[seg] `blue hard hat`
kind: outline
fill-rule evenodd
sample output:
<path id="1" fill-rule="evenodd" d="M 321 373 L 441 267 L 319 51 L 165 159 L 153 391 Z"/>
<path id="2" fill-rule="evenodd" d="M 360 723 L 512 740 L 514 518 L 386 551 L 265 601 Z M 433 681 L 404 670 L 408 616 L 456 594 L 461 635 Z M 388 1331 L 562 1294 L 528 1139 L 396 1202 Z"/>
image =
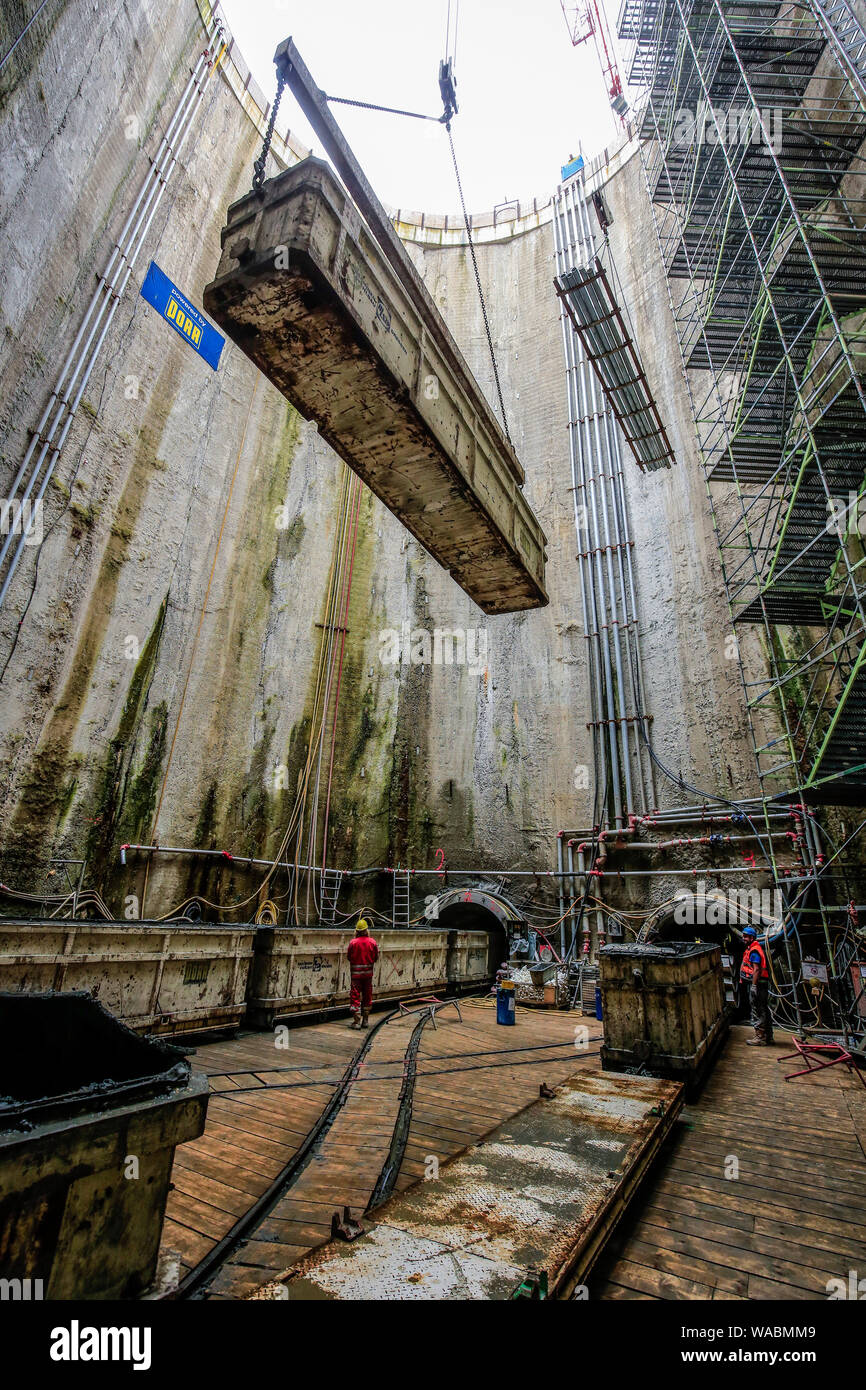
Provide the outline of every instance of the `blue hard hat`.
<path id="1" fill-rule="evenodd" d="M 757 933 L 755 928 L 751 926 L 748 926 L 743 929 L 742 934 L 744 936 L 752 936 L 756 937 Z"/>

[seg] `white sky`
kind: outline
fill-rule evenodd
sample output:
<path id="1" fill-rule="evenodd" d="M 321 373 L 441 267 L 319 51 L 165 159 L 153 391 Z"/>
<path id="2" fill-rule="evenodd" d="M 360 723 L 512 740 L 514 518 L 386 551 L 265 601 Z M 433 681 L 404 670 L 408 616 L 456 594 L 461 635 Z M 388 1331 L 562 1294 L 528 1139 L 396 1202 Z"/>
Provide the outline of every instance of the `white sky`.
<path id="1" fill-rule="evenodd" d="M 573 48 L 559 0 L 460 0 L 455 70 L 460 111 L 451 125 L 469 211 L 483 211 L 512 198 L 547 197 L 560 179 L 560 166 L 582 146 L 586 158 L 617 140 L 619 126 L 610 110 L 593 41 Z M 437 63 L 444 56 L 447 0 L 221 0 L 239 48 L 268 99 L 275 91 L 274 51 L 282 39 L 292 36 L 317 85 L 330 94 L 441 115 Z M 438 125 L 335 105 L 332 110 L 380 199 L 393 206 L 439 213 L 457 211 L 459 202 L 445 130 Z M 287 88 L 281 102 L 278 128 L 290 127 L 317 154 L 323 153 Z M 609 0 L 610 29 L 615 30 L 616 6 Z"/>

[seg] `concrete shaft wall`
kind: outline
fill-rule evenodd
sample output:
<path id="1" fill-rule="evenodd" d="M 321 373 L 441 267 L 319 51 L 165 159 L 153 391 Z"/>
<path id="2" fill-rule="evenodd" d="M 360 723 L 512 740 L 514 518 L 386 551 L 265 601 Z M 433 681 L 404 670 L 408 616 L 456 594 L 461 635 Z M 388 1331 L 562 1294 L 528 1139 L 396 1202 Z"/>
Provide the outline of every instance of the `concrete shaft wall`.
<path id="1" fill-rule="evenodd" d="M 118 845 L 145 840 L 267 857 L 279 844 L 306 749 L 343 465 L 230 342 L 215 374 L 137 295 L 151 256 L 196 304 L 213 273 L 226 206 L 249 186 L 260 137 L 221 75 L 215 74 L 118 312 L 47 495 L 43 546 L 27 550 L 0 621 L 3 881 L 17 888 L 43 884 L 48 855 L 89 859 L 88 876 L 121 912 L 124 895 L 141 892 L 142 860 L 119 866 Z M 550 224 L 478 250 L 512 433 L 528 477 L 526 492 L 549 537 L 549 608 L 530 614 L 487 619 L 368 492 L 362 502 L 337 728 L 329 858 L 342 867 L 390 863 L 429 865 L 440 847 L 451 865 L 551 867 L 555 832 L 592 819 L 592 788 L 575 788 L 575 768 L 590 762 L 589 707 L 576 563 L 560 328 Z M 0 89 L 0 174 L 6 195 L 0 226 L 0 261 L 6 267 L 0 343 L 0 484 L 7 491 L 110 248 L 204 39 L 196 5 L 100 0 L 98 6 L 60 5 L 21 45 Z M 677 772 L 744 794 L 750 762 L 736 690 L 736 662 L 725 662 L 718 578 L 661 269 L 654 257 L 649 210 L 634 160 L 609 187 L 618 262 L 681 465 L 663 478 L 629 473 L 650 703 L 658 740 Z M 494 399 L 488 351 L 467 251 L 412 248 L 439 306 L 490 399 Z M 383 664 L 383 634 L 404 625 L 472 631 L 486 659 L 470 665 Z M 226 901 L 257 881 L 241 866 L 153 860 L 147 915 L 193 890 Z M 0 33 L 4 51 L 24 23 L 5 13 Z"/>
<path id="2" fill-rule="evenodd" d="M 756 640 L 751 631 L 733 633 L 691 408 L 668 293 L 668 288 L 639 157 L 636 151 L 603 187 L 613 220 L 610 230 L 611 257 L 647 377 L 669 435 L 677 463 L 672 469 L 645 475 L 627 461 L 627 490 L 633 533 L 648 707 L 653 718 L 652 739 L 660 758 L 675 773 L 705 790 L 736 798 L 759 794 L 736 645 Z M 656 778 L 660 806 L 694 803 L 695 798 L 661 775 Z"/>

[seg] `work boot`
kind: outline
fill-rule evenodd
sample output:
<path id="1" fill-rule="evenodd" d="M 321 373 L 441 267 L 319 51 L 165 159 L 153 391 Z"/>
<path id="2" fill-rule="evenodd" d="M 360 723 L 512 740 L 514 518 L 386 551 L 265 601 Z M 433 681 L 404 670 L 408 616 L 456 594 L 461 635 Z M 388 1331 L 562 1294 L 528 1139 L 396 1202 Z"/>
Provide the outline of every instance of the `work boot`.
<path id="1" fill-rule="evenodd" d="M 749 1046 L 765 1046 L 769 1045 L 766 1039 L 759 1037 L 755 1037 L 755 1038 L 747 1040 L 746 1045 Z"/>
<path id="2" fill-rule="evenodd" d="M 350 1023 L 348 1025 L 350 1029 L 357 1029 L 362 1026 L 359 1014 L 353 1014 Z"/>
<path id="3" fill-rule="evenodd" d="M 369 1027 L 369 1018 L 368 1013 L 365 1012 L 362 1017 L 360 1024 L 361 1029 L 365 1029 Z"/>

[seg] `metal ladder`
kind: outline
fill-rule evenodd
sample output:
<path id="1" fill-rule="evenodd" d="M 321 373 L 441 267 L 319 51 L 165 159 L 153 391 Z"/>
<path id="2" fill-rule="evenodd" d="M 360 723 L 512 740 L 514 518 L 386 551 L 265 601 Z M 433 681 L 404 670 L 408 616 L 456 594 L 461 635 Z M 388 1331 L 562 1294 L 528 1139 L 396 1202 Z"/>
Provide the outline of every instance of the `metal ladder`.
<path id="1" fill-rule="evenodd" d="M 843 69 L 857 88 L 861 101 L 866 103 L 866 32 L 855 14 L 848 0 L 812 0 L 816 15 Z"/>
<path id="2" fill-rule="evenodd" d="M 320 921 L 327 924 L 334 924 L 337 903 L 343 876 L 343 870 L 325 868 L 322 872 L 321 883 L 321 898 Z"/>
<path id="3" fill-rule="evenodd" d="M 402 871 L 396 868 L 393 873 L 392 894 L 392 923 L 394 928 L 409 928 L 410 907 L 409 871 Z"/>

